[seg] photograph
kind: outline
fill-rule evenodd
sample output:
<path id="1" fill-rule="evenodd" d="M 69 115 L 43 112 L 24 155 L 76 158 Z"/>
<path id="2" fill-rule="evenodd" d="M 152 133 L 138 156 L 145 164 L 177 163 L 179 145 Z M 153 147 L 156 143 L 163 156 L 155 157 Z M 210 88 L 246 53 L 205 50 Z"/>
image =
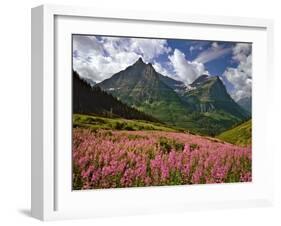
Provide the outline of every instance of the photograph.
<path id="1" fill-rule="evenodd" d="M 65 56 L 72 58 L 72 99 L 72 190 L 104 189 L 180 185 L 196 185 L 252 182 L 252 42 L 233 42 L 221 40 L 204 40 L 145 37 L 110 36 L 95 34 L 72 34 L 72 56 Z"/>

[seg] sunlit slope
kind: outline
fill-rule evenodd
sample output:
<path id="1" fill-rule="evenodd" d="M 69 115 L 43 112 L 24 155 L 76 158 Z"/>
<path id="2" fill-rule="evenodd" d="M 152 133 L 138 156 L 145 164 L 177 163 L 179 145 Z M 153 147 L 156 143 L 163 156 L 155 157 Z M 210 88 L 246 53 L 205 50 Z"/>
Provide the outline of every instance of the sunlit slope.
<path id="1" fill-rule="evenodd" d="M 238 145 L 245 146 L 251 145 L 252 137 L 252 120 L 249 120 L 243 123 L 238 126 L 224 132 L 216 137 L 227 142 Z"/>

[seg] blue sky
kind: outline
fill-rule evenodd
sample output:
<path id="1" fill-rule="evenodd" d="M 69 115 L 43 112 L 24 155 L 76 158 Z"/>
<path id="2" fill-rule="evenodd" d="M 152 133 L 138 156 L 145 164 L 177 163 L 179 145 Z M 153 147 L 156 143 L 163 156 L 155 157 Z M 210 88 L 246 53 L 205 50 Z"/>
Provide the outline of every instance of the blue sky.
<path id="1" fill-rule="evenodd" d="M 79 35 L 73 35 L 73 67 L 81 76 L 98 83 L 131 65 L 141 56 L 146 63 L 151 63 L 158 72 L 164 75 L 183 82 L 188 86 L 193 81 L 202 74 L 207 74 L 210 76 L 219 76 L 225 84 L 230 95 L 236 100 L 251 96 L 252 74 L 252 49 L 250 43 L 243 43 L 216 41 L 192 40 L 166 39 L 156 39 L 138 38 Z"/>
<path id="2" fill-rule="evenodd" d="M 224 49 L 230 48 L 231 49 L 235 47 L 236 43 L 232 42 L 205 41 L 185 40 L 178 40 L 168 39 L 167 42 L 168 42 L 168 46 L 172 48 L 174 51 L 174 49 L 178 49 L 185 54 L 186 59 L 190 61 L 192 61 L 196 59 L 200 54 L 205 52 L 212 48 L 212 43 L 216 43 Z M 238 66 L 238 62 L 234 61 L 232 58 L 232 53 L 231 51 L 227 51 L 222 55 L 216 58 L 205 63 L 205 68 L 209 71 L 210 75 L 216 75 L 220 76 L 223 74 L 227 67 L 236 67 Z M 168 58 L 166 54 L 162 54 L 158 59 L 160 63 L 162 63 L 168 60 Z"/>

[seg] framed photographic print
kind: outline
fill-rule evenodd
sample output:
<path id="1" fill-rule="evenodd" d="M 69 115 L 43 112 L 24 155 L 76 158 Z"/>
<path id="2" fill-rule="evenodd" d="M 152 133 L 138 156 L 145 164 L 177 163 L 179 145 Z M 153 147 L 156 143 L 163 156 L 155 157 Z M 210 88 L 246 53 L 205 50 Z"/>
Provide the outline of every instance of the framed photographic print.
<path id="1" fill-rule="evenodd" d="M 268 176 L 272 171 L 272 153 L 266 139 L 267 100 L 270 96 L 270 87 L 272 83 L 272 21 L 260 19 L 183 15 L 167 13 L 127 12 L 106 11 L 75 7 L 45 5 L 32 9 L 32 216 L 45 220 L 180 211 L 199 209 L 237 207 L 268 205 L 272 203 L 272 178 Z"/>

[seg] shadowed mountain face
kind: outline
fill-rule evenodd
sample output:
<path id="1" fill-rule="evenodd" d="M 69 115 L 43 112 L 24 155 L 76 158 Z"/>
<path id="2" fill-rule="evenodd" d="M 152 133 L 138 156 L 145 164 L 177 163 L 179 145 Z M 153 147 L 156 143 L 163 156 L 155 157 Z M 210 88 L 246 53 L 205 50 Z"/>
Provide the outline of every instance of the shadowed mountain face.
<path id="1" fill-rule="evenodd" d="M 159 119 L 168 124 L 184 128 L 194 132 L 198 132 L 203 134 L 214 135 L 219 133 L 235 124 L 248 118 L 249 116 L 246 111 L 241 108 L 230 96 L 220 78 L 206 75 L 202 75 L 187 87 L 184 83 L 162 75 L 156 71 L 151 64 L 145 64 L 140 57 L 138 61 L 124 70 L 115 74 L 110 78 L 96 85 L 97 86 L 116 97 L 123 102 Z"/>
<path id="2" fill-rule="evenodd" d="M 145 64 L 140 58 L 135 64 L 122 71 L 118 73 L 98 84 L 99 87 L 108 92 L 111 93 L 119 98 L 129 104 L 138 106 L 143 105 L 144 102 L 150 103 L 151 102 L 160 100 L 165 102 L 176 101 L 182 104 L 180 100 L 171 87 L 164 82 L 163 76 L 156 72 L 151 64 Z"/>
<path id="3" fill-rule="evenodd" d="M 250 97 L 246 97 L 244 98 L 243 98 L 237 101 L 238 104 L 245 110 L 251 114 L 252 110 L 252 98 Z"/>
<path id="4" fill-rule="evenodd" d="M 85 80 L 80 78 L 78 74 L 74 70 L 73 75 L 73 113 L 79 113 L 97 115 L 109 117 L 120 117 L 128 119 L 136 119 L 148 121 L 158 122 L 160 121 L 146 114 L 126 105 L 115 98 L 111 95 L 103 91 L 98 87 L 93 87 Z"/>

